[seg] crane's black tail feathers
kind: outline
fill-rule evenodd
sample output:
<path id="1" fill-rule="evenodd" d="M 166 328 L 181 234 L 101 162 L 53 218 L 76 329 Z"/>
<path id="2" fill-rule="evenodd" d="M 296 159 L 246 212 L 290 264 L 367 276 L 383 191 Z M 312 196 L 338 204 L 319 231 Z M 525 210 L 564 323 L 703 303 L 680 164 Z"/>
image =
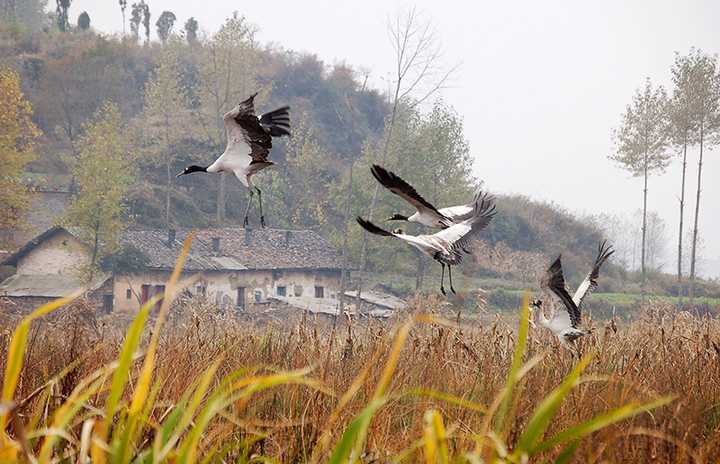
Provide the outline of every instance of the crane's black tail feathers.
<path id="1" fill-rule="evenodd" d="M 371 222 L 361 217 L 357 217 L 356 219 L 360 226 L 364 228 L 367 231 L 373 234 L 384 236 L 388 236 L 393 237 L 394 235 L 386 230 L 382 229 Z"/>
<path id="2" fill-rule="evenodd" d="M 260 124 L 266 127 L 270 130 L 270 135 L 274 137 L 279 137 L 284 135 L 291 136 L 290 129 L 289 106 L 284 106 L 273 111 L 263 114 L 260 119 Z"/>

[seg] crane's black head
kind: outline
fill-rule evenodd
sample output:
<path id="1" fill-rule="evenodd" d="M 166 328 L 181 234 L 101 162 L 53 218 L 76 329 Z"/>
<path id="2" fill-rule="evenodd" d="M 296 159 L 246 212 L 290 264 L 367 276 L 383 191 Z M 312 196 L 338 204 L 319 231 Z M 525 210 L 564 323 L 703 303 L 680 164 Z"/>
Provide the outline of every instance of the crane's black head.
<path id="1" fill-rule="evenodd" d="M 530 302 L 530 305 L 532 308 L 539 309 L 542 307 L 542 301 L 538 299 L 535 299 Z"/>
<path id="2" fill-rule="evenodd" d="M 397 214 L 395 214 L 386 220 L 387 221 L 408 221 L 408 217 L 400 214 L 395 213 Z"/>
<path id="3" fill-rule="evenodd" d="M 176 177 L 180 177 L 180 176 L 196 172 L 207 172 L 207 167 L 203 167 L 195 165 L 192 165 L 187 167 L 182 171 L 178 173 Z"/>

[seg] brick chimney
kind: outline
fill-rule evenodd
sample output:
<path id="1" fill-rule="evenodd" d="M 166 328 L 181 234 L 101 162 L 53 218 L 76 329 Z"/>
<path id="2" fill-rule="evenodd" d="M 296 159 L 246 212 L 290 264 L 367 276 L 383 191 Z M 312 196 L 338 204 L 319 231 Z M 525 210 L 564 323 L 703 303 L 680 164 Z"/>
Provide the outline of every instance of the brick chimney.
<path id="1" fill-rule="evenodd" d="M 219 254 L 220 252 L 220 238 L 218 237 L 213 237 L 212 240 L 212 247 L 213 251 L 215 254 Z"/>
<path id="2" fill-rule="evenodd" d="M 251 238 L 252 232 L 250 228 L 246 227 L 244 230 L 244 245 L 249 246 L 251 242 Z"/>

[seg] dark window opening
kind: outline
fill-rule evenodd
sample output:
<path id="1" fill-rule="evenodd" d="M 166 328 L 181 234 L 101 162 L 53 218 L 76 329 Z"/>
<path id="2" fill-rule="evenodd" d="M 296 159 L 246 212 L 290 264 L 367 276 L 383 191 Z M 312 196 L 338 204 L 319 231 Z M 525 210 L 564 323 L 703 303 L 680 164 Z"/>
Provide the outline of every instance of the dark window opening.
<path id="1" fill-rule="evenodd" d="M 254 295 L 254 299 L 256 303 L 260 303 L 262 298 L 262 292 L 259 290 L 255 290 Z"/>
<path id="2" fill-rule="evenodd" d="M 154 310 L 159 310 L 160 307 L 163 301 L 162 295 L 163 297 L 165 290 L 165 286 L 163 285 L 155 285 L 154 287 L 154 291 L 153 295 L 157 295 L 161 297 L 156 303 L 154 307 Z"/>
<path id="3" fill-rule="evenodd" d="M 103 311 L 106 313 L 110 313 L 112 311 L 113 305 L 113 295 L 111 294 L 104 294 L 102 300 Z"/>
<path id="4" fill-rule="evenodd" d="M 276 292 L 278 297 L 279 296 L 285 297 L 286 295 L 286 287 L 284 286 L 278 286 Z"/>
<path id="5" fill-rule="evenodd" d="M 324 298 L 324 287 L 320 286 L 315 286 L 315 298 Z"/>
<path id="6" fill-rule="evenodd" d="M 141 287 L 141 304 L 144 304 L 150 299 L 151 295 L 150 296 L 151 285 L 145 284 L 144 283 Z"/>
<path id="7" fill-rule="evenodd" d="M 132 290 L 128 288 L 126 291 L 126 299 L 129 300 L 132 298 Z"/>
<path id="8" fill-rule="evenodd" d="M 245 288 L 243 287 L 238 287 L 237 290 L 236 303 L 236 307 L 239 309 L 245 309 Z"/>

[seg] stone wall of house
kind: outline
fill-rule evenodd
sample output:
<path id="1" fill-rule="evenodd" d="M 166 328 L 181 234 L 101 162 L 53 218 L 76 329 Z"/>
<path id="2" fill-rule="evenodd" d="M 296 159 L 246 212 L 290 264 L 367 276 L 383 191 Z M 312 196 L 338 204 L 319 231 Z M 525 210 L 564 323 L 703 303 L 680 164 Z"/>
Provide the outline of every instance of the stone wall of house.
<path id="1" fill-rule="evenodd" d="M 60 231 L 40 244 L 21 259 L 17 265 L 17 273 L 29 275 L 48 274 L 55 274 L 68 275 L 76 272 L 89 261 L 88 248 L 70 234 L 64 231 Z"/>
<path id="2" fill-rule="evenodd" d="M 7 315 L 15 315 L 23 317 L 28 315 L 34 310 L 47 303 L 57 300 L 57 297 L 32 296 L 16 297 L 0 296 L 0 313 Z M 92 307 L 97 309 L 98 313 L 103 314 L 111 310 L 106 303 L 105 297 L 111 297 L 112 283 L 112 279 L 108 279 L 105 285 L 94 291 L 81 297 L 77 301 L 87 303 Z M 50 318 L 55 317 L 51 315 Z"/>
<path id="3" fill-rule="evenodd" d="M 20 316 L 26 316 L 39 307 L 55 299 L 51 297 L 36 297 L 0 297 L 0 313 L 7 315 L 12 314 Z"/>
<path id="4" fill-rule="evenodd" d="M 311 270 L 274 270 L 213 271 L 200 274 L 200 278 L 186 290 L 192 294 L 202 294 L 219 304 L 227 306 L 238 306 L 238 298 L 244 296 L 243 306 L 247 307 L 254 302 L 265 302 L 269 296 L 276 296 L 283 292 L 287 298 L 314 297 L 320 293 L 322 298 L 336 299 L 340 284 L 340 271 Z M 113 290 L 114 297 L 113 302 L 114 311 L 133 312 L 139 310 L 143 285 L 149 285 L 154 289 L 165 284 L 170 276 L 169 271 L 151 271 L 138 275 L 115 275 Z M 182 278 L 192 277 L 190 273 Z"/>

